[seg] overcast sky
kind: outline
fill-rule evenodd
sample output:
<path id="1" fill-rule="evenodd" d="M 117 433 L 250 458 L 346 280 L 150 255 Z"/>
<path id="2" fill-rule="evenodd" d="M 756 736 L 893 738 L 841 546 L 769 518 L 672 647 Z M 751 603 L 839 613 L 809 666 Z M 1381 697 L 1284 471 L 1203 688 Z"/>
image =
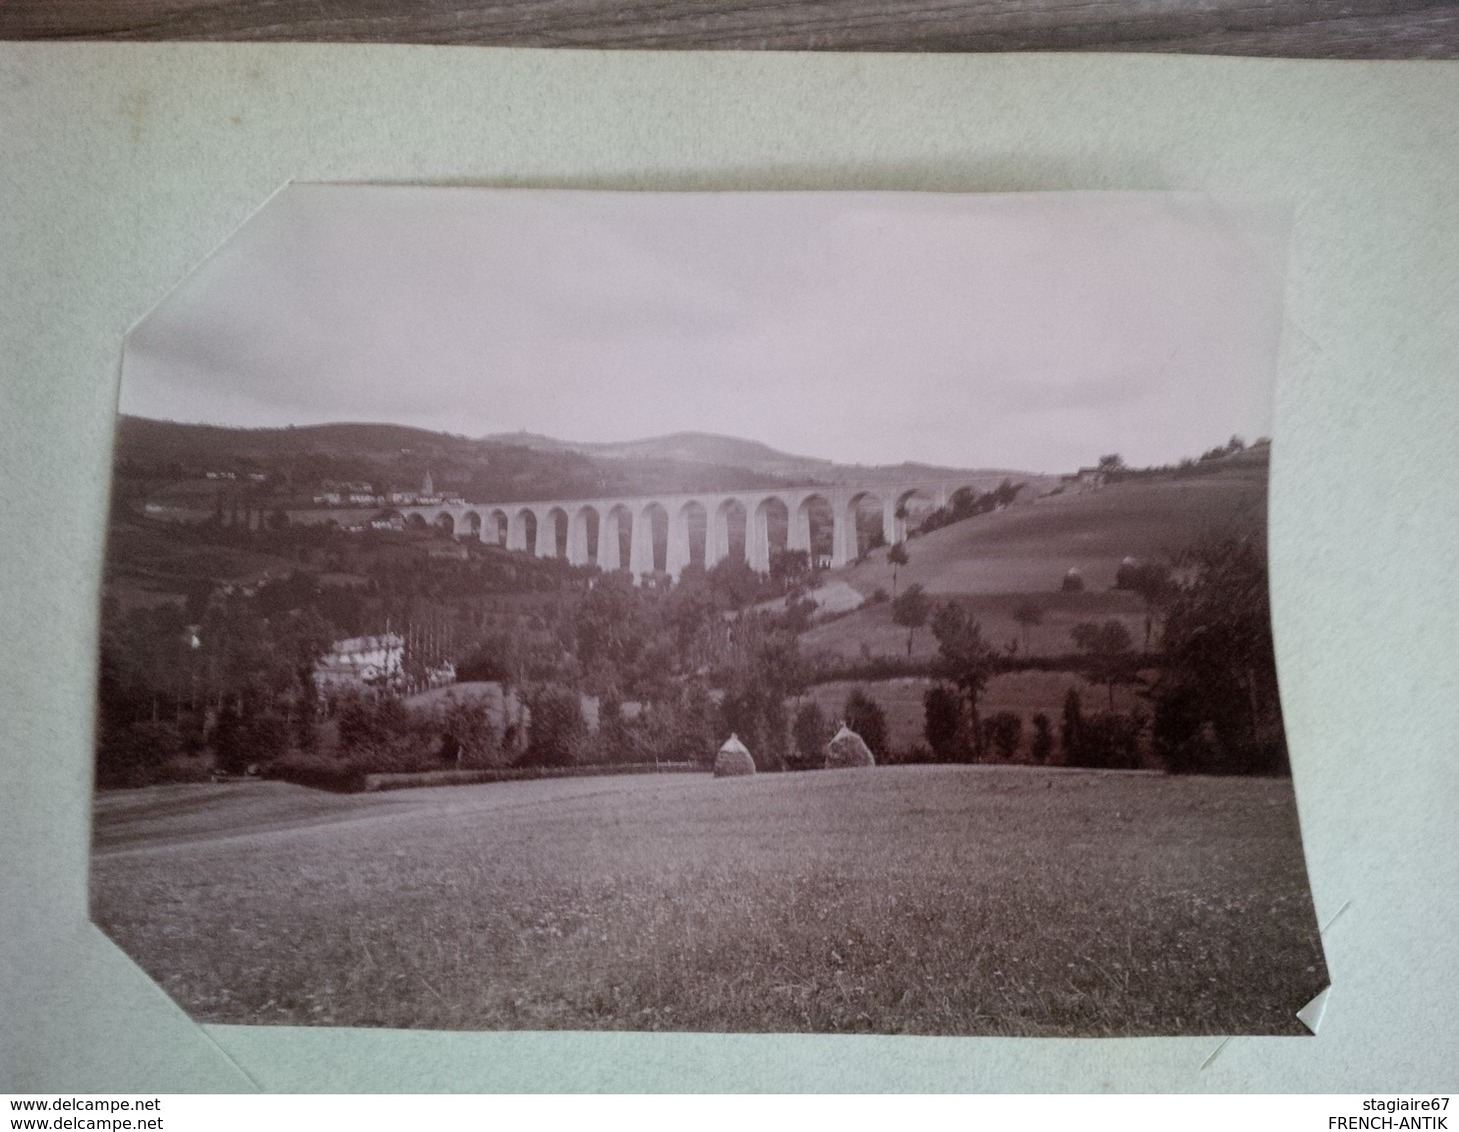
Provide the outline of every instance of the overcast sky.
<path id="1" fill-rule="evenodd" d="M 634 440 L 687 429 L 746 437 L 792 453 L 867 464 L 905 461 L 1060 472 L 1116 451 L 1134 465 L 1192 456 L 1232 435 L 1267 435 L 1281 319 L 1285 226 L 1280 210 L 1186 194 L 650 194 L 384 187 L 292 186 L 278 195 L 133 331 L 124 353 L 121 411 L 156 418 L 246 426 L 377 420 L 476 436 L 524 429 L 574 441 Z"/>

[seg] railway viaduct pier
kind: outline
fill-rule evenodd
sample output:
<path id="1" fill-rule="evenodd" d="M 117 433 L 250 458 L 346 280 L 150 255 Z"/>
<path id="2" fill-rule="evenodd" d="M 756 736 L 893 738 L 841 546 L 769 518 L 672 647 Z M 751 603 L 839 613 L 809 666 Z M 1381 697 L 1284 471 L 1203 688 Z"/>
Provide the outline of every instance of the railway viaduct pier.
<path id="1" fill-rule="evenodd" d="M 670 494 L 592 499 L 563 499 L 495 504 L 406 505 L 393 509 L 410 522 L 436 525 L 461 538 L 472 538 L 545 557 L 563 557 L 574 565 L 595 565 L 606 571 L 628 569 L 636 578 L 660 569 L 676 579 L 692 561 L 711 568 L 736 552 L 757 572 L 769 571 L 772 528 L 785 524 L 785 546 L 792 550 L 813 551 L 813 522 L 823 531 L 827 509 L 830 515 L 830 567 L 850 563 L 858 555 L 858 516 L 880 511 L 880 534 L 888 544 L 904 539 L 908 509 L 943 506 L 956 489 L 975 485 L 921 478 L 859 485 L 784 487 L 735 492 Z M 655 526 L 668 529 L 661 555 L 656 553 Z"/>

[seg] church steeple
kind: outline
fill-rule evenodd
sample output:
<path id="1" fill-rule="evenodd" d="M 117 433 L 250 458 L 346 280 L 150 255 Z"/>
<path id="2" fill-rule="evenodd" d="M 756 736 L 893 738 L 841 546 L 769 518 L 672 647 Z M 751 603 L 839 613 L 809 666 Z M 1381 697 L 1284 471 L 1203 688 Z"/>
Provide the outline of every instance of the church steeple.
<path id="1" fill-rule="evenodd" d="M 432 477 L 428 469 L 424 479 L 422 490 L 422 495 L 428 497 L 435 495 Z"/>

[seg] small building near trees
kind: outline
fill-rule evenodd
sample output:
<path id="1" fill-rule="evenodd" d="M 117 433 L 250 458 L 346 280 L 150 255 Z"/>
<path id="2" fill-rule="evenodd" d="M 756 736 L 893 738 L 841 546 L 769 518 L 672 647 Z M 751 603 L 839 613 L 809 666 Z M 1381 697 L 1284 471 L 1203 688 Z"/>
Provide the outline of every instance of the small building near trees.
<path id="1" fill-rule="evenodd" d="M 405 638 L 396 632 L 334 641 L 314 666 L 313 677 L 316 687 L 323 693 L 346 690 L 392 686 L 404 678 Z"/>

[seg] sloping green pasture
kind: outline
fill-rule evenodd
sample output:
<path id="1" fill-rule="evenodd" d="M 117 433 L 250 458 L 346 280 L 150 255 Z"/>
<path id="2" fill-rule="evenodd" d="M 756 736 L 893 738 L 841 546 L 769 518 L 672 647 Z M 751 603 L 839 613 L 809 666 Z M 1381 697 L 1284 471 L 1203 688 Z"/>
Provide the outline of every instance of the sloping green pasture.
<path id="1" fill-rule="evenodd" d="M 1266 523 L 1267 461 L 1255 457 L 1231 463 L 1210 475 L 1118 483 L 1094 490 L 1073 489 L 999 512 L 973 517 L 908 541 L 909 564 L 898 571 L 899 585 L 921 583 L 930 594 L 991 594 L 1058 591 L 1067 569 L 1078 568 L 1089 591 L 1110 590 L 1122 558 L 1165 559 L 1209 537 L 1265 531 Z M 840 576 L 849 584 L 868 595 L 877 587 L 892 588 L 892 568 L 878 550 Z"/>

